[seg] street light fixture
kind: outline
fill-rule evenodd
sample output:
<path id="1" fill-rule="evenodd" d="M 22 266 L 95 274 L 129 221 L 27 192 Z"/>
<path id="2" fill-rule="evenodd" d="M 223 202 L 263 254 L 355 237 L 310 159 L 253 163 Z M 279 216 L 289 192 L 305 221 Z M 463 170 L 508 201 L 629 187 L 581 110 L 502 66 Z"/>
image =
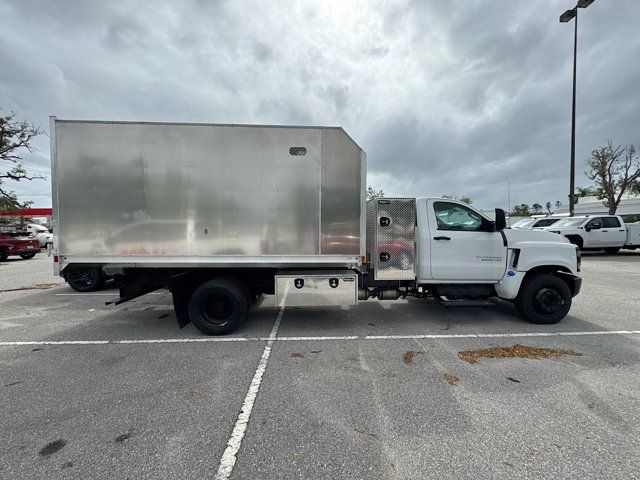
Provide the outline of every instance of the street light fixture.
<path id="1" fill-rule="evenodd" d="M 578 0 L 577 4 L 573 9 L 565 11 L 558 20 L 562 23 L 566 23 L 575 18 L 574 31 L 574 51 L 573 74 L 573 80 L 572 119 L 571 148 L 570 173 L 569 204 L 569 215 L 573 217 L 574 213 L 575 198 L 574 194 L 575 188 L 575 123 L 576 101 L 576 74 L 577 52 L 577 37 L 578 15 L 578 8 L 586 8 L 594 2 L 594 0 Z"/>

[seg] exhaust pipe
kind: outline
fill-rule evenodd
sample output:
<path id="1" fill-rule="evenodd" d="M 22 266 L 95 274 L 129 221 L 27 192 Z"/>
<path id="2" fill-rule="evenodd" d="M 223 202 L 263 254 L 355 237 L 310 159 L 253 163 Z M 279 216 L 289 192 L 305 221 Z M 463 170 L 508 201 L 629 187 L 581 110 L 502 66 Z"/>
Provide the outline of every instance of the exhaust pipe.
<path id="1" fill-rule="evenodd" d="M 370 291 L 366 288 L 361 288 L 359 289 L 358 290 L 358 300 L 367 300 L 370 296 Z"/>
<path id="2" fill-rule="evenodd" d="M 401 293 L 399 289 L 389 289 L 387 290 L 381 290 L 377 292 L 377 298 L 380 300 L 397 300 L 400 296 Z"/>

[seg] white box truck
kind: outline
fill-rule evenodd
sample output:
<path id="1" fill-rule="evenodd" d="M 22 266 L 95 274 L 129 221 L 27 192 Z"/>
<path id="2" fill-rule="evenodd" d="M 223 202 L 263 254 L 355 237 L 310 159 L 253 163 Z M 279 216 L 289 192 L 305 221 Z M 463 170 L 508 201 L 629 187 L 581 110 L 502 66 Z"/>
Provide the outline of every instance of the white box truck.
<path id="1" fill-rule="evenodd" d="M 440 198 L 380 198 L 366 201 L 366 154 L 341 128 L 241 125 L 145 123 L 59 120 L 51 117 L 51 146 L 53 175 L 54 269 L 74 288 L 83 292 L 100 286 L 106 275 L 121 274 L 119 304 L 163 287 L 170 289 L 179 326 L 192 322 L 205 334 L 228 334 L 242 322 L 253 299 L 262 294 L 275 295 L 279 306 L 355 305 L 371 297 L 386 300 L 409 296 L 456 303 L 496 297 L 512 301 L 521 315 L 535 323 L 556 323 L 565 317 L 581 287 L 579 251 L 564 237 L 543 231 L 505 230 L 504 212 L 497 208 L 494 221 L 462 202 Z"/>

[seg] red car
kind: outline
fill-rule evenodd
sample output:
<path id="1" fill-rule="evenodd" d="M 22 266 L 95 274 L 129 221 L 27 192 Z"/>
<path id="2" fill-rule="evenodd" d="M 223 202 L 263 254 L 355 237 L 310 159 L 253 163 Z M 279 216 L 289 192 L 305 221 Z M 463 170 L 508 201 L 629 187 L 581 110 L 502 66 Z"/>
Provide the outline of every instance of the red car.
<path id="1" fill-rule="evenodd" d="M 0 261 L 5 261 L 8 256 L 19 256 L 25 259 L 33 258 L 40 249 L 39 239 L 33 238 L 23 238 L 0 233 Z"/>

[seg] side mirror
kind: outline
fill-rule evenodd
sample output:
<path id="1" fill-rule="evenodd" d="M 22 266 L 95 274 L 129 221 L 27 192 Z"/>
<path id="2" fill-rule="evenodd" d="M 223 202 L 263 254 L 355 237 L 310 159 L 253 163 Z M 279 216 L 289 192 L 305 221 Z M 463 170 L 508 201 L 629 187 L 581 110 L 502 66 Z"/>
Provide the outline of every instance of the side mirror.
<path id="1" fill-rule="evenodd" d="M 494 230 L 497 231 L 501 231 L 505 229 L 506 227 L 506 220 L 505 213 L 503 209 L 496 208 L 495 211 L 495 221 Z"/>

